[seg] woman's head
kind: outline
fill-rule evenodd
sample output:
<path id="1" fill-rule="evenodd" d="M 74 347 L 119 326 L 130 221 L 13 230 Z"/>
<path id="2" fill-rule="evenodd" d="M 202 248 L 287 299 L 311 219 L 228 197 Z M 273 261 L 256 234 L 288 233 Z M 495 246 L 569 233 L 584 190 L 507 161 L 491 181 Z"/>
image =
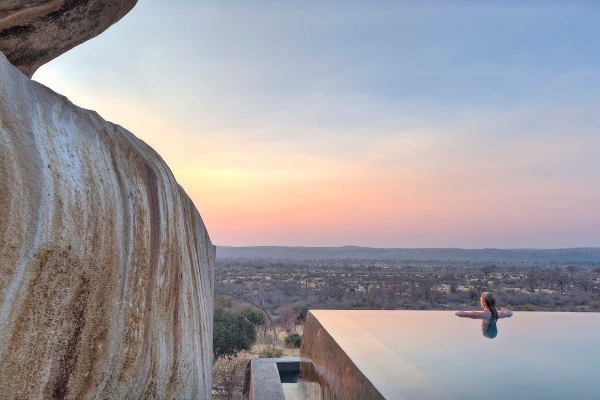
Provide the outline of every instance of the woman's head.
<path id="1" fill-rule="evenodd" d="M 482 308 L 487 309 L 489 309 L 492 314 L 492 318 L 498 318 L 498 314 L 496 308 L 496 299 L 493 293 L 489 292 L 483 292 L 481 295 L 481 304 Z"/>

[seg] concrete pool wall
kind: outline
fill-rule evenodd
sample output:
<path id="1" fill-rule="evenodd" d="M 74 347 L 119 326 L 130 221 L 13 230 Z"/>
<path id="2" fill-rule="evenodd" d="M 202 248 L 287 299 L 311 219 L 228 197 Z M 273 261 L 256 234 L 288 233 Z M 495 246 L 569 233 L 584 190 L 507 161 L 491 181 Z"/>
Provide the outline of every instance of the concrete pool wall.
<path id="1" fill-rule="evenodd" d="M 300 363 L 300 373 L 307 387 L 312 399 L 332 400 L 339 399 L 385 399 L 350 358 L 331 335 L 321 324 L 310 310 L 306 319 L 303 338 L 300 352 L 302 359 Z"/>

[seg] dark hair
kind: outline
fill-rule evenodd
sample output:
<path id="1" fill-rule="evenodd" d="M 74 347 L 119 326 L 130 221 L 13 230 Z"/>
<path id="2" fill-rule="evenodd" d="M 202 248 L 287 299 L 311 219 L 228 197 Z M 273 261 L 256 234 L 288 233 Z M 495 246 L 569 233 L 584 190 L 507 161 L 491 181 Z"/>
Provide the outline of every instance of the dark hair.
<path id="1" fill-rule="evenodd" d="M 492 318 L 497 319 L 498 317 L 498 313 L 496 309 L 496 299 L 492 292 L 483 292 L 481 296 L 481 297 L 485 302 L 492 315 Z"/>

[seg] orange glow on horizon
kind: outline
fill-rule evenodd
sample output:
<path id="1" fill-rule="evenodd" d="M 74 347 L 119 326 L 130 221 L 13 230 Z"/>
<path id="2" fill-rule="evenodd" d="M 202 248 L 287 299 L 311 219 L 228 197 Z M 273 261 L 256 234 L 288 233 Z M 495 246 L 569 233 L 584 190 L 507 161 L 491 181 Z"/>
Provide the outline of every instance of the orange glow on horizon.
<path id="1" fill-rule="evenodd" d="M 590 215 L 589 210 L 598 210 L 593 190 L 587 190 L 584 185 L 570 187 L 570 181 L 557 178 L 531 177 L 522 172 L 531 166 L 531 151 L 538 143 L 518 143 L 512 153 L 477 158 L 470 156 L 468 151 L 473 145 L 456 132 L 438 132 L 434 130 L 391 132 L 376 141 L 355 139 L 369 136 L 369 131 L 351 132 L 356 142 L 351 150 L 338 151 L 336 141 L 327 141 L 328 133 L 324 131 L 314 142 L 332 150 L 313 149 L 298 140 L 248 140 L 253 133 L 215 130 L 202 132 L 196 127 L 144 104 L 92 94 L 72 88 L 68 95 L 87 108 L 98 110 L 102 117 L 120 124 L 153 147 L 166 161 L 179 183 L 191 197 L 204 219 L 213 243 L 221 245 L 258 245 L 321 246 L 357 245 L 381 247 L 485 247 L 469 243 L 489 243 L 488 247 L 503 247 L 502 243 L 517 243 L 564 226 L 579 226 L 593 234 L 598 215 Z M 559 143 L 548 143 L 548 154 L 564 154 L 564 147 Z M 334 132 L 328 137 L 338 137 L 344 133 Z M 570 228 L 561 228 L 567 237 Z"/>

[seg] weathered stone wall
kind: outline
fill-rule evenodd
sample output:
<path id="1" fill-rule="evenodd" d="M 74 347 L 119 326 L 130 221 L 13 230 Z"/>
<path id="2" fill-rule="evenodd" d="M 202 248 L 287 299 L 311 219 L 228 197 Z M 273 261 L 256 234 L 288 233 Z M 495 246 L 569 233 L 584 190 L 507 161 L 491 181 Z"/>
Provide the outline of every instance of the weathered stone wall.
<path id="1" fill-rule="evenodd" d="M 105 121 L 97 113 L 74 106 L 68 99 L 27 78 L 0 54 L 0 398 L 72 398 L 139 399 L 164 398 L 210 399 L 212 356 L 212 305 L 214 250 L 200 215 L 165 163 L 153 149 L 121 127 Z"/>

